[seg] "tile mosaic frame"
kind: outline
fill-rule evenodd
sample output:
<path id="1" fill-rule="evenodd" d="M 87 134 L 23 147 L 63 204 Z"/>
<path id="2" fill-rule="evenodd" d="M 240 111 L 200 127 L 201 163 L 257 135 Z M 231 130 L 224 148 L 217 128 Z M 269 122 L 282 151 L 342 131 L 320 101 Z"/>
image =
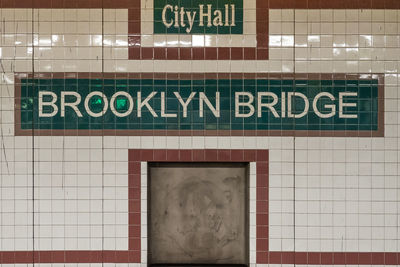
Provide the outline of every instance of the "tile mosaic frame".
<path id="1" fill-rule="evenodd" d="M 293 264 L 293 263 L 300 264 L 366 264 L 368 265 L 379 264 L 395 265 L 400 263 L 400 253 L 389 253 L 379 252 L 373 253 L 351 252 L 347 253 L 333 252 L 269 252 L 266 254 L 260 253 L 260 263 Z M 321 1 L 315 0 L 289 0 L 284 2 L 280 0 L 269 0 L 269 8 L 367 8 L 381 9 L 386 8 L 400 8 L 400 1 L 394 0 L 356 0 L 352 1 L 348 0 Z M 15 263 L 16 256 L 21 259 L 23 263 L 32 263 L 31 259 L 38 260 L 38 262 L 50 262 L 55 259 L 63 260 L 69 262 L 73 260 L 85 261 L 88 256 L 93 260 L 100 262 L 99 259 L 111 258 L 119 252 L 110 252 L 110 256 L 105 256 L 104 252 L 95 251 L 91 252 L 70 251 L 64 252 L 51 252 L 47 251 L 27 252 L 22 251 L 20 252 L 0 252 L 0 258 L 2 263 Z M 50 1 L 44 0 L 40 1 L 24 0 L 19 1 L 11 0 L 2 0 L 0 6 L 10 8 L 27 7 L 25 5 L 32 5 L 29 7 L 42 8 L 96 8 L 108 6 L 108 8 L 114 8 L 117 6 L 123 7 L 135 1 L 108 1 L 110 0 L 100 1 L 96 0 L 84 1 L 70 0 L 72 1 L 54 0 Z M 99 135 L 96 133 L 90 133 L 87 135 Z M 76 135 L 75 132 L 70 135 Z"/>
<path id="2" fill-rule="evenodd" d="M 256 25 L 256 33 L 257 47 L 211 47 L 207 48 L 203 47 L 170 47 L 166 48 L 154 47 L 141 47 L 141 0 L 92 0 L 88 1 L 76 0 L 70 0 L 66 1 L 60 0 L 23 0 L 19 1 L 15 0 L 2 0 L 0 3 L 1 8 L 128 8 L 128 47 L 130 60 L 226 60 L 268 60 L 268 14 L 268 1 L 262 0 L 256 0 L 257 7 L 256 14 L 257 18 Z"/>
<path id="3" fill-rule="evenodd" d="M 246 150 L 212 149 L 199 150 L 183 149 L 130 149 L 128 153 L 129 169 L 129 223 L 129 251 L 14 251 L 0 252 L 0 264 L 37 263 L 140 263 L 146 262 L 141 255 L 142 250 L 141 243 L 141 228 L 143 224 L 141 217 L 145 215 L 141 209 L 141 192 L 143 185 L 141 181 L 147 174 L 142 171 L 142 167 L 147 166 L 146 162 L 247 162 L 256 164 L 256 264 L 297 264 L 320 265 L 396 265 L 400 264 L 400 252 L 295 252 L 269 251 L 268 237 L 269 227 L 269 150 Z"/>
<path id="4" fill-rule="evenodd" d="M 66 1 L 62 0 L 0 0 L 0 8 L 119 8 L 128 9 L 128 59 L 133 60 L 269 60 L 269 9 L 400 9 L 400 2 L 396 0 L 333 0 L 329 1 L 311 0 L 256 0 L 256 37 L 257 45 L 255 48 L 251 47 L 141 47 L 141 0 L 90 0 L 86 1 L 78 0 L 70 0 Z"/>
<path id="5" fill-rule="evenodd" d="M 384 74 L 327 74 L 323 73 L 295 74 L 289 73 L 285 74 L 271 73 L 33 73 L 15 73 L 15 111 L 21 110 L 19 100 L 21 96 L 21 89 L 20 82 L 22 78 L 101 78 L 105 79 L 126 78 L 157 79 L 232 79 L 236 78 L 247 79 L 255 79 L 259 78 L 270 79 L 294 79 L 298 80 L 311 79 L 337 79 L 342 80 L 357 79 L 369 79 L 373 78 L 378 80 L 378 131 L 326 131 L 292 130 L 117 130 L 55 130 L 33 129 L 25 130 L 21 129 L 21 119 L 18 112 L 14 112 L 15 135 L 22 136 L 29 136 L 33 135 L 44 136 L 288 136 L 311 137 L 384 137 Z"/>
<path id="6" fill-rule="evenodd" d="M 269 165 L 269 150 L 247 150 L 238 149 L 236 150 L 222 149 L 130 149 L 128 154 L 130 179 L 136 179 L 141 176 L 142 183 L 135 181 L 134 184 L 141 184 L 141 190 L 147 190 L 147 164 L 153 162 L 188 162 L 192 163 L 201 162 L 250 163 L 249 185 L 250 189 L 249 199 L 250 205 L 255 204 L 256 208 L 255 216 L 249 215 L 249 224 L 255 223 L 256 227 L 256 238 L 249 236 L 250 242 L 249 250 L 250 260 L 250 264 L 255 263 L 261 263 L 258 259 L 262 260 L 262 255 L 268 252 L 268 187 Z M 147 249 L 142 248 L 142 257 L 147 254 Z M 251 195 L 252 188 L 255 189 L 256 196 Z M 141 258 L 141 263 L 147 263 L 147 259 Z M 146 216 L 147 212 L 142 211 L 141 216 Z M 142 227 L 148 227 L 146 225 L 142 222 Z M 251 165 L 255 164 L 254 171 Z M 251 261 L 256 257 L 256 262 Z M 147 202 L 147 198 L 141 201 Z M 145 238 L 147 244 L 147 234 Z M 142 168 L 146 168 L 143 172 Z"/>
<path id="7" fill-rule="evenodd" d="M 269 42 L 268 25 L 269 18 L 268 1 L 262 0 L 256 0 L 256 37 L 257 45 L 255 48 L 251 47 L 165 47 L 141 47 L 141 23 L 140 19 L 141 15 L 140 0 L 138 2 L 140 8 L 130 8 L 128 12 L 129 23 L 128 30 L 129 59 L 134 60 L 268 60 L 268 46 Z"/>
<path id="8" fill-rule="evenodd" d="M 269 150 L 226 150 L 218 149 L 196 150 L 190 150 L 144 149 L 130 149 L 128 153 L 128 206 L 129 214 L 128 225 L 129 229 L 128 233 L 129 245 L 127 251 L 4 251 L 0 252 L 0 264 L 18 264 L 41 263 L 142 263 L 146 261 L 141 257 L 142 249 L 141 229 L 143 222 L 141 219 L 144 215 L 141 209 L 141 192 L 143 176 L 142 168 L 143 163 L 152 162 L 256 162 L 256 217 L 257 235 L 255 240 L 257 245 L 257 263 L 263 259 L 262 255 L 268 252 L 268 196 Z M 147 177 L 144 173 L 145 179 L 143 180 L 147 181 Z"/>
<path id="9" fill-rule="evenodd" d="M 0 251 L 0 264 L 20 264 L 53 263 L 140 263 L 141 253 L 141 240 L 140 227 L 141 223 L 140 204 L 140 175 L 136 175 L 136 168 L 140 170 L 140 166 L 138 167 L 134 164 L 129 164 L 128 185 L 128 242 L 128 250 L 95 250 L 91 251 L 75 250 L 32 251 Z"/>
<path id="10" fill-rule="evenodd" d="M 129 150 L 129 157 L 130 165 L 135 163 L 138 167 L 142 161 L 151 162 L 205 162 L 255 162 L 256 164 L 256 231 L 256 264 L 297 264 L 320 265 L 396 265 L 400 264 L 400 253 L 396 252 L 295 252 L 269 251 L 269 230 L 269 184 L 268 180 L 269 172 L 269 150 L 224 150 L 220 149 L 208 150 L 174 150 L 162 149 L 160 150 L 148 149 Z M 141 173 L 141 171 L 136 170 L 136 173 Z"/>

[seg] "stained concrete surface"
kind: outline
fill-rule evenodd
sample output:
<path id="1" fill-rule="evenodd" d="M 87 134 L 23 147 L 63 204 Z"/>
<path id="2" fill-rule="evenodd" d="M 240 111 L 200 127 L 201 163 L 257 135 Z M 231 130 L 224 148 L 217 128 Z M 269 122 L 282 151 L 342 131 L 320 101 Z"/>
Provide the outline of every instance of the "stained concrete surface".
<path id="1" fill-rule="evenodd" d="M 149 263 L 170 263 L 177 264 L 181 263 L 210 264 L 245 264 L 247 260 L 247 225 L 246 208 L 247 202 L 246 195 L 246 167 L 242 165 L 235 166 L 215 166 L 211 167 L 201 166 L 151 166 L 149 170 L 150 175 L 149 246 Z"/>

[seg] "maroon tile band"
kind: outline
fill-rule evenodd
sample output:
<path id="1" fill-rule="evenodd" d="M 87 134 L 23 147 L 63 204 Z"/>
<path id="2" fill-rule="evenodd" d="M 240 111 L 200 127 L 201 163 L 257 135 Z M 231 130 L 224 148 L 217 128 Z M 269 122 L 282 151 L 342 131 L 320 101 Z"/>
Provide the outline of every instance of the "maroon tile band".
<path id="1" fill-rule="evenodd" d="M 400 9 L 400 2 L 397 0 L 332 0 L 328 1 L 322 0 L 264 0 L 262 1 L 272 9 L 350 9 Z M 0 8 L 136 8 L 137 4 L 136 0 L 0 0 Z"/>
<path id="2" fill-rule="evenodd" d="M 70 250 L 62 251 L 0 251 L 0 264 L 47 263 L 141 263 L 141 245 L 140 226 L 141 222 L 140 189 L 140 175 L 141 171 L 140 167 L 140 163 L 132 162 L 129 158 L 128 171 L 128 210 L 129 214 L 128 219 L 128 251 L 68 251 Z"/>
<path id="3" fill-rule="evenodd" d="M 128 196 L 129 222 L 129 247 L 128 251 L 6 251 L 0 252 L 0 264 L 55 263 L 141 263 L 141 181 L 141 162 L 246 162 L 257 162 L 257 191 L 260 201 L 266 199 L 266 195 L 268 191 L 268 150 L 221 150 L 216 149 L 204 150 L 162 150 L 131 149 L 128 155 L 129 191 Z M 268 220 L 264 219 L 268 217 L 268 205 L 257 209 L 257 223 L 264 228 L 268 228 Z M 260 247 L 265 248 L 259 251 L 265 254 L 269 252 L 264 244 L 268 244 L 268 231 L 257 232 L 257 243 L 261 243 Z M 258 204 L 268 204 L 266 202 Z"/>
<path id="4" fill-rule="evenodd" d="M 135 183 L 141 184 L 136 180 L 140 178 L 140 170 L 141 162 L 256 162 L 256 182 L 257 200 L 256 216 L 257 232 L 256 236 L 257 250 L 257 262 L 262 264 L 263 256 L 268 254 L 268 189 L 269 161 L 269 150 L 230 150 L 218 149 L 196 150 L 153 150 L 149 149 L 145 150 L 133 149 L 129 151 L 129 174 L 133 169 L 136 174 Z"/>
<path id="5" fill-rule="evenodd" d="M 262 0 L 256 0 L 256 34 L 257 46 L 253 48 L 251 47 L 161 47 L 141 47 L 141 16 L 140 1 L 135 0 L 140 8 L 130 8 L 128 12 L 129 23 L 128 28 L 129 59 L 134 60 L 245 60 L 268 60 L 268 51 L 269 37 L 268 30 L 269 14 L 268 9 L 269 5 L 268 1 Z"/>
<path id="6" fill-rule="evenodd" d="M 128 9 L 128 58 L 132 60 L 267 60 L 269 57 L 269 34 L 268 30 L 269 16 L 269 9 L 374 9 L 400 9 L 400 1 L 396 0 L 332 0 L 328 1 L 322 0 L 256 0 L 256 36 L 257 44 L 255 48 L 249 47 L 141 47 L 141 0 L 0 0 L 0 7 L 5 8 L 123 8 Z"/>
<path id="7" fill-rule="evenodd" d="M 178 162 L 256 162 L 257 187 L 256 226 L 256 262 L 260 264 L 298 264 L 321 265 L 341 265 L 345 264 L 360 265 L 400 265 L 400 253 L 382 252 L 270 252 L 268 245 L 268 219 L 269 215 L 268 208 L 268 198 L 269 154 L 268 150 L 181 150 L 153 150 L 131 149 L 129 155 L 129 251 L 18 251 L 0 252 L 0 264 L 58 263 L 140 263 L 141 259 L 140 248 L 140 184 L 141 162 L 161 162 L 165 161 Z"/>

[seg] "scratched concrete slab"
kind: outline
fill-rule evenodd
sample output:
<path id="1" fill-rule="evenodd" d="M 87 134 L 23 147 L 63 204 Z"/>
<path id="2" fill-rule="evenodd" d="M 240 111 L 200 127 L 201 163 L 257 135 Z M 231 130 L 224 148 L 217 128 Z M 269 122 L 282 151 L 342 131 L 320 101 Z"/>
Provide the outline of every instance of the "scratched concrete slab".
<path id="1" fill-rule="evenodd" d="M 246 179 L 246 169 L 245 165 L 196 166 L 184 165 L 168 167 L 163 165 L 160 166 L 150 166 L 150 213 L 149 232 L 150 236 L 149 247 L 149 263 L 191 264 L 245 264 L 247 260 L 247 243 L 248 237 L 246 212 L 247 208 Z"/>

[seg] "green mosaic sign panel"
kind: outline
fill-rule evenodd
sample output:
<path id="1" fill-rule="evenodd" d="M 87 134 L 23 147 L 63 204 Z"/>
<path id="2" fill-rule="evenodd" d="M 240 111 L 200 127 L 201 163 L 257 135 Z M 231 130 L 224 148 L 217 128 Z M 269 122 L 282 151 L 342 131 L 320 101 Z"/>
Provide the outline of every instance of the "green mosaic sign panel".
<path id="1" fill-rule="evenodd" d="M 237 130 L 260 131 L 299 131 L 306 130 L 310 132 L 339 131 L 362 132 L 383 131 L 380 119 L 382 113 L 380 90 L 377 79 L 349 80 L 306 80 L 284 79 L 185 79 L 181 80 L 161 79 L 52 79 L 48 78 L 32 79 L 20 79 L 20 99 L 16 100 L 20 106 L 20 110 L 16 110 L 21 130 L 37 129 L 42 130 L 98 130 L 102 129 L 115 130 Z"/>
<path id="2" fill-rule="evenodd" d="M 154 34 L 243 34 L 243 0 L 207 0 L 154 0 Z"/>

